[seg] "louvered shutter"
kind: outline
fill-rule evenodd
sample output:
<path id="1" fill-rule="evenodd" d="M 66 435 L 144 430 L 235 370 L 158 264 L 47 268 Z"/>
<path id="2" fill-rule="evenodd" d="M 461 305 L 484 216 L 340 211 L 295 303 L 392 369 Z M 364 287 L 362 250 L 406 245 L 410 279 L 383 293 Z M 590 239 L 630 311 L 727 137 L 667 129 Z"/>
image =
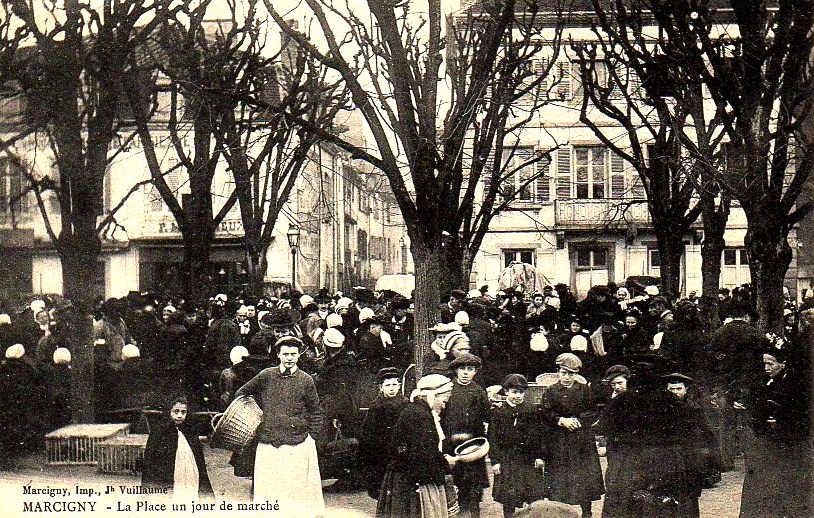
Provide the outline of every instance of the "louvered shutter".
<path id="1" fill-rule="evenodd" d="M 550 77 L 546 73 L 547 62 L 548 62 L 546 58 L 534 59 L 535 80 L 540 76 L 539 82 L 536 88 L 536 98 L 538 101 L 548 99 L 548 89 Z"/>
<path id="2" fill-rule="evenodd" d="M 559 199 L 564 199 L 571 198 L 571 148 L 567 146 L 562 146 L 557 152 L 557 164 L 556 187 L 556 197 Z"/>
<path id="3" fill-rule="evenodd" d="M 550 158 L 544 158 L 537 164 L 539 175 L 536 181 L 536 188 L 535 203 L 541 203 L 546 202 L 550 200 Z"/>
<path id="4" fill-rule="evenodd" d="M 571 98 L 571 66 L 570 62 L 559 62 L 557 65 L 557 76 L 558 82 L 556 86 L 557 97 L 561 100 L 567 100 Z"/>
<path id="5" fill-rule="evenodd" d="M 613 199 L 620 199 L 625 197 L 625 164 L 623 158 L 614 151 L 610 150 L 610 197 Z"/>
<path id="6" fill-rule="evenodd" d="M 486 201 L 491 187 L 494 165 L 494 152 L 491 152 L 487 158 L 486 163 L 483 169 L 482 174 L 483 183 L 484 187 L 483 196 L 483 201 Z"/>

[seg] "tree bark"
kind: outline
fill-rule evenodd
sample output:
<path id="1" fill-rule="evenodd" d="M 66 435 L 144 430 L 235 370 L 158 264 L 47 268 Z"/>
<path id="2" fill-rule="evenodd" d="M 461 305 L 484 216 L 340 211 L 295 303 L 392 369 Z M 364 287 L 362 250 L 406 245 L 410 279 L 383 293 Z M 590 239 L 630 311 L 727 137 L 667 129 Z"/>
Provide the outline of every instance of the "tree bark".
<path id="1" fill-rule="evenodd" d="M 677 231 L 669 224 L 656 225 L 654 219 L 654 225 L 656 232 L 660 262 L 661 293 L 672 299 L 677 298 L 680 292 L 681 271 L 681 260 L 684 250 L 684 245 L 683 241 L 684 235 L 684 231 Z"/>
<path id="2" fill-rule="evenodd" d="M 784 327 L 783 315 L 784 305 L 783 290 L 785 275 L 792 259 L 792 250 L 787 241 L 787 232 L 782 222 L 774 221 L 766 216 L 768 211 L 763 211 L 759 214 L 748 214 L 748 225 L 745 242 L 749 256 L 750 269 L 758 318 L 758 327 L 763 331 L 782 334 Z"/>
<path id="3" fill-rule="evenodd" d="M 714 200 L 702 200 L 703 210 L 704 239 L 701 246 L 702 262 L 702 296 L 705 300 L 706 319 L 712 329 L 717 328 L 720 323 L 720 308 L 718 302 L 717 292 L 720 286 L 721 266 L 721 256 L 725 246 L 724 233 L 729 214 L 729 202 L 727 198 L 722 203 L 721 208 L 716 210 L 714 204 Z"/>
<path id="4" fill-rule="evenodd" d="M 72 358 L 71 393 L 72 397 L 71 418 L 72 423 L 95 423 L 94 392 L 94 341 L 92 312 L 94 301 L 93 290 L 88 289 L 89 280 L 94 279 L 97 259 L 100 252 L 100 241 L 95 232 L 82 239 L 75 235 L 60 241 L 59 252 L 63 275 L 63 295 L 71 302 L 73 309 L 67 316 L 71 320 L 65 328 L 68 332 L 67 341 L 71 348 Z"/>
<path id="5" fill-rule="evenodd" d="M 418 236 L 411 236 L 411 251 L 415 260 L 415 290 L 414 297 L 415 311 L 414 315 L 415 329 L 415 350 L 416 378 L 420 378 L 423 372 L 423 356 L 428 351 L 431 340 L 428 329 L 438 322 L 439 318 L 438 303 L 440 299 L 440 289 L 439 280 L 441 276 L 442 252 L 439 247 L 425 242 Z"/>

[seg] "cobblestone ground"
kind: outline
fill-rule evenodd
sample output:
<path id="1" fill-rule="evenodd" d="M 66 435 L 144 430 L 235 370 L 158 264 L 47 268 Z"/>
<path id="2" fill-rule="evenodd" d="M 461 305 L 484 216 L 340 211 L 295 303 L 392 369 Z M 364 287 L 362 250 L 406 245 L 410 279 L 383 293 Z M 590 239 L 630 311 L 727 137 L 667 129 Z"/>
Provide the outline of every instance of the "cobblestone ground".
<path id="1" fill-rule="evenodd" d="M 46 466 L 42 455 L 31 455 L 17 461 L 16 465 L 8 471 L 0 471 L 0 517 L 5 518 L 31 515 L 23 512 L 22 501 L 36 497 L 23 496 L 23 486 L 27 484 L 38 487 L 72 487 L 76 485 L 101 488 L 108 484 L 115 485 L 135 485 L 139 480 L 136 476 L 98 474 L 92 466 Z M 739 460 L 736 470 L 723 474 L 723 480 L 714 488 L 705 490 L 700 502 L 701 518 L 737 518 L 739 511 L 739 504 L 743 478 L 743 463 Z M 222 450 L 204 448 L 210 476 L 219 501 L 244 502 L 251 500 L 251 480 L 234 477 L 229 462 L 229 453 Z M 375 515 L 375 502 L 362 491 L 344 492 L 333 492 L 329 490 L 330 481 L 324 481 L 325 497 L 329 517 L 369 517 Z M 237 517 L 255 516 L 254 513 L 201 512 L 167 513 L 105 512 L 106 505 L 102 504 L 92 513 L 70 513 L 72 518 L 88 516 L 97 517 L 110 515 L 122 518 L 153 516 L 184 516 L 219 517 L 233 514 Z M 481 506 L 483 518 L 502 518 L 501 506 L 491 499 L 491 493 L 487 489 Z M 600 517 L 602 501 L 594 503 L 593 514 Z M 265 512 L 255 515 L 285 517 L 284 513 Z M 38 500 L 49 500 L 40 496 Z"/>

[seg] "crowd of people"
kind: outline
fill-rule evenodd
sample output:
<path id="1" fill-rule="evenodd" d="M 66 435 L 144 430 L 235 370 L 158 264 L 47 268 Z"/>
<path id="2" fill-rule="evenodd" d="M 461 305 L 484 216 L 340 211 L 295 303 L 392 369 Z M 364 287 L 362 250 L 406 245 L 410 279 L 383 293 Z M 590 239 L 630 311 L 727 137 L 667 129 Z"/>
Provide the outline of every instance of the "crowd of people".
<path id="1" fill-rule="evenodd" d="M 253 395 L 265 410 L 263 424 L 250 450 L 233 454 L 234 475 L 255 477 L 255 489 L 278 494 L 281 486 L 256 485 L 286 445 L 312 480 L 316 453 L 349 447 L 340 435 L 359 439 L 358 450 L 340 466 L 329 466 L 320 458 L 319 469 L 377 499 L 379 516 L 445 515 L 452 500 L 465 513 L 477 517 L 483 490 L 491 483 L 485 458 L 462 463 L 454 449 L 477 437 L 489 437 L 493 495 L 508 516 L 527 503 L 543 499 L 581 506 L 583 517 L 592 515 L 592 503 L 605 495 L 603 516 L 698 516 L 698 497 L 744 454 L 747 468 L 741 516 L 807 516 L 811 470 L 801 464 L 809 457 L 809 372 L 814 320 L 814 293 L 806 293 L 799 307 L 787 297 L 784 334 L 762 334 L 752 322 L 755 316 L 749 286 L 719 292 L 717 323 L 703 298 L 668 299 L 656 287 L 594 286 L 580 302 L 561 283 L 528 296 L 521 289 L 500 291 L 493 298 L 487 287 L 470 291 L 452 290 L 439 307 L 439 321 L 429 329 L 434 339 L 420 361 L 423 377 L 414 380 L 415 332 L 411 300 L 358 288 L 348 295 L 327 292 L 251 299 L 217 294 L 201 305 L 140 292 L 99 303 L 94 322 L 94 405 L 98 422 L 134 419 L 146 408 L 174 408 L 222 411 L 239 395 Z M 5 352 L 0 377 L 6 397 L 0 409 L 0 445 L 6 457 L 22 450 L 40 447 L 43 434 L 69 422 L 71 398 L 70 306 L 36 298 L 25 312 L 0 315 L 0 344 Z M 183 418 L 167 437 L 184 445 L 196 477 L 206 471 L 194 440 L 180 440 Z M 599 453 L 607 455 L 608 467 L 603 477 Z M 281 429 L 281 415 L 286 415 L 291 428 Z M 765 490 L 781 496 L 766 502 Z"/>

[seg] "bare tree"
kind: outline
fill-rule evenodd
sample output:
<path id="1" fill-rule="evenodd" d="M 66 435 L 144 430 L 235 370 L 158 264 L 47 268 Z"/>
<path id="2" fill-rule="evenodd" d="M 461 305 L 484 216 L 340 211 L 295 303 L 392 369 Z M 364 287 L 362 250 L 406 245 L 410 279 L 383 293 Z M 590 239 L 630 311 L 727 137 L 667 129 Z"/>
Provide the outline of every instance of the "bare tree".
<path id="1" fill-rule="evenodd" d="M 447 20 L 446 41 L 441 32 L 445 21 L 440 0 L 428 0 L 418 13 L 416 4 L 368 0 L 365 17 L 320 0 L 305 0 L 327 44 L 324 51 L 288 25 L 270 0 L 263 1 L 277 24 L 321 62 L 336 71 L 350 90 L 353 103 L 362 113 L 375 144 L 375 150 L 362 148 L 326 131 L 325 138 L 385 173 L 404 219 L 416 268 L 416 357 L 419 362 L 429 342 L 427 327 L 437 320 L 441 287 L 450 283 L 461 286 L 497 205 L 495 201 L 507 168 L 496 165 L 485 170 L 496 178 L 487 194 L 487 202 L 475 216 L 475 195 L 490 156 L 498 156 L 500 165 L 505 162 L 500 138 L 517 138 L 510 126 L 519 118 L 509 107 L 523 88 L 534 90 L 530 72 L 523 68 L 524 61 L 545 45 L 537 22 L 536 2 L 504 2 L 489 4 L 488 10 L 473 8 L 466 19 Z M 454 39 L 456 46 L 443 72 L 445 45 Z M 444 76 L 449 79 L 449 98 L 441 87 Z M 542 153 L 529 157 L 529 161 L 542 161 L 546 155 Z M 455 24 L 463 22 L 471 24 L 467 29 Z"/>
<path id="2" fill-rule="evenodd" d="M 658 241 L 662 281 L 668 293 L 676 297 L 679 290 L 681 257 L 684 237 L 699 215 L 703 213 L 704 239 L 702 246 L 703 293 L 714 311 L 717 306 L 717 290 L 720 278 L 720 258 L 724 244 L 723 235 L 730 208 L 729 195 L 721 195 L 714 172 L 723 164 L 721 141 L 724 135 L 713 107 L 710 114 L 697 72 L 685 66 L 684 53 L 695 51 L 695 44 L 682 33 L 668 39 L 664 31 L 646 30 L 656 24 L 648 1 L 616 0 L 610 3 L 593 1 L 596 17 L 593 42 L 572 44 L 579 59 L 584 98 L 581 110 L 581 120 L 618 154 L 631 163 L 641 178 Z M 617 121 L 629 136 L 629 147 L 620 146 L 611 132 L 596 121 L 599 114 Z"/>
<path id="3" fill-rule="evenodd" d="M 332 130 L 335 117 L 339 111 L 349 107 L 346 91 L 337 80 L 330 81 L 326 76 L 327 69 L 284 36 L 280 54 L 268 60 L 253 60 L 254 65 L 239 77 L 232 91 L 233 109 L 222 111 L 218 120 L 223 128 L 223 137 L 218 144 L 233 174 L 244 230 L 244 247 L 247 260 L 250 292 L 260 296 L 267 267 L 266 253 L 273 240 L 273 229 L 301 172 L 310 159 L 311 152 L 321 139 L 312 129 Z M 242 102 L 241 96 L 253 97 L 270 106 L 265 108 L 254 103 Z M 261 46 L 258 34 L 254 33 L 250 47 Z M 308 124 L 294 124 L 292 118 Z"/>
<path id="4" fill-rule="evenodd" d="M 237 189 L 224 193 L 225 201 L 217 208 L 213 199 L 213 182 L 223 163 L 223 143 L 229 122 L 240 107 L 239 97 L 246 93 L 237 89 L 252 87 L 265 59 L 259 54 L 258 37 L 259 24 L 252 9 L 239 18 L 233 4 L 230 20 L 207 21 L 207 14 L 211 0 L 186 7 L 184 18 L 176 17 L 163 27 L 157 50 L 167 58 L 153 69 L 152 89 L 144 90 L 137 79 L 129 81 L 128 93 L 134 120 L 154 186 L 176 221 L 184 243 L 184 258 L 182 264 L 182 283 L 190 300 L 201 300 L 207 296 L 210 249 L 215 239 L 215 232 L 238 201 Z M 187 172 L 189 195 L 182 197 L 167 181 L 167 175 L 178 169 Z M 160 155 L 164 151 L 176 159 L 163 164 Z"/>
<path id="5" fill-rule="evenodd" d="M 121 88 L 132 55 L 170 11 L 171 2 L 162 0 L 123 3 L 106 1 L 99 10 L 77 0 L 67 0 L 60 4 L 43 4 L 18 0 L 4 0 L 2 4 L 9 21 L 7 27 L 24 27 L 30 36 L 13 55 L 4 57 L 7 78 L 17 84 L 26 100 L 27 109 L 20 133 L 36 132 L 35 138 L 48 142 L 56 169 L 55 175 L 31 176 L 32 187 L 47 231 L 61 260 L 64 294 L 76 307 L 70 340 L 73 354 L 72 405 L 73 421 L 91 423 L 94 419 L 93 396 L 93 346 L 91 313 L 94 293 L 87 288 L 88 280 L 94 278 L 101 247 L 101 235 L 114 221 L 112 214 L 99 221 L 99 214 L 103 212 L 103 186 L 106 170 L 111 160 L 111 143 L 116 136 L 119 124 L 117 110 Z M 52 221 L 42 197 L 45 191 L 52 191 L 59 206 L 59 218 Z M 9 38 L 10 32 L 5 30 L 2 35 Z"/>
<path id="6" fill-rule="evenodd" d="M 722 127 L 728 139 L 727 167 L 718 170 L 716 179 L 723 190 L 740 203 L 747 217 L 747 231 L 745 239 L 761 328 L 777 332 L 783 329 L 783 282 L 792 257 L 792 252 L 787 240 L 789 232 L 812 208 L 811 202 L 799 203 L 799 197 L 811 171 L 814 150 L 805 129 L 812 107 L 811 57 L 814 34 L 814 4 L 813 0 L 765 2 L 728 1 L 737 30 L 721 34 L 714 21 L 723 13 L 711 9 L 708 2 L 684 1 L 654 1 L 651 5 L 659 27 L 670 40 L 690 39 L 698 51 L 683 53 L 683 66 L 693 71 L 707 87 L 716 106 L 714 122 Z"/>

